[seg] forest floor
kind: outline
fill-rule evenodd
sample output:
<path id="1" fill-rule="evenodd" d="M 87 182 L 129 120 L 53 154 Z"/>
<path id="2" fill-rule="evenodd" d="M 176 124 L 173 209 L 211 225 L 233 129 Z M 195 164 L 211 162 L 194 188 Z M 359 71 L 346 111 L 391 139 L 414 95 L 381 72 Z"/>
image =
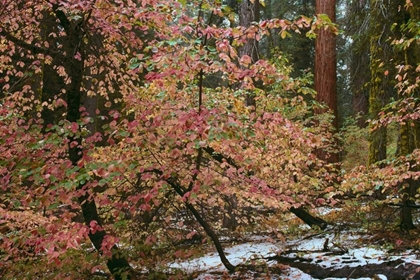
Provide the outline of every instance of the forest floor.
<path id="1" fill-rule="evenodd" d="M 245 238 L 224 241 L 226 256 L 233 265 L 237 265 L 237 272 L 229 274 L 221 263 L 219 256 L 216 251 L 211 251 L 197 258 L 171 263 L 170 267 L 181 270 L 190 275 L 192 279 L 202 280 L 221 279 L 299 279 L 307 280 L 318 279 L 385 279 L 389 280 L 400 279 L 420 279 L 420 251 L 417 246 L 410 246 L 410 240 L 419 240 L 420 230 L 413 230 L 409 234 L 389 233 L 383 235 L 359 229 L 353 229 L 331 226 L 323 231 L 307 229 L 294 238 L 280 239 L 273 234 L 255 233 Z"/>

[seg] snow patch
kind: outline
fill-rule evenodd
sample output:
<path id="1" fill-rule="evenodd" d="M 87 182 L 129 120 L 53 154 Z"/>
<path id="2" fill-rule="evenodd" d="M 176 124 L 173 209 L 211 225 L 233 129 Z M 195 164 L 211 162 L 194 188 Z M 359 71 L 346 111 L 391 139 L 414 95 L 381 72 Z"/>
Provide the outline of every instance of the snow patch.
<path id="1" fill-rule="evenodd" d="M 400 259 L 407 263 L 418 264 L 420 265 L 420 261 L 416 259 L 416 254 L 412 252 L 408 251 L 399 255 L 390 255 L 385 251 L 381 249 L 371 247 L 367 247 L 346 249 L 349 241 L 357 240 L 361 236 L 353 235 L 346 235 L 346 241 L 342 243 L 340 240 L 336 241 L 333 235 L 327 235 L 322 238 L 312 238 L 310 239 L 292 243 L 291 249 L 292 248 L 300 252 L 309 252 L 307 253 L 300 253 L 299 257 L 308 261 L 308 263 L 316 264 L 326 268 L 339 269 L 345 267 L 355 267 L 368 264 L 380 264 L 388 261 L 392 261 Z M 332 255 L 330 254 L 336 250 L 347 250 L 347 252 L 340 252 L 340 254 Z M 297 257 L 297 253 L 291 253 L 285 256 L 292 258 Z M 322 252 L 326 245 L 330 249 L 326 252 Z M 328 242 L 326 243 L 328 237 Z"/>
<path id="2" fill-rule="evenodd" d="M 228 259 L 233 265 L 243 264 L 254 260 L 265 262 L 265 258 L 275 256 L 277 252 L 281 252 L 288 248 L 299 253 L 292 252 L 286 256 L 293 258 L 298 256 L 301 261 L 316 264 L 328 268 L 339 269 L 345 267 L 355 267 L 368 264 L 380 264 L 387 261 L 402 260 L 406 263 L 410 263 L 420 265 L 420 260 L 418 260 L 415 251 L 408 251 L 399 255 L 390 255 L 384 250 L 372 247 L 350 248 L 361 235 L 342 234 L 339 239 L 332 234 L 328 234 L 321 237 L 314 237 L 297 241 L 291 241 L 284 244 L 269 243 L 260 237 L 251 238 L 249 242 L 225 248 L 225 252 Z M 212 252 L 200 257 L 185 261 L 177 261 L 170 264 L 170 268 L 179 269 L 187 273 L 200 272 L 204 272 L 194 279 L 201 280 L 223 279 L 221 277 L 211 273 L 222 273 L 226 271 L 217 252 Z M 271 276 L 272 280 L 282 279 L 289 280 L 295 279 L 306 280 L 316 280 L 316 279 L 296 268 L 290 267 L 283 271 L 283 275 Z M 342 244 L 341 250 L 348 245 L 349 249 L 344 252 L 330 255 L 337 243 Z M 377 279 L 387 280 L 387 277 L 383 275 L 377 275 Z M 330 248 L 329 252 L 322 252 L 326 244 Z M 329 280 L 344 280 L 347 278 L 326 278 Z M 267 265 L 276 265 L 277 261 L 269 261 Z M 254 279 L 251 272 L 245 279 Z M 369 280 L 372 278 L 357 278 L 357 280 Z"/>
<path id="3" fill-rule="evenodd" d="M 278 247 L 274 244 L 265 242 L 259 243 L 249 242 L 251 243 L 247 243 L 233 246 L 225 249 L 226 256 L 230 262 L 234 265 L 236 265 L 250 261 L 276 255 L 275 252 L 278 251 Z M 186 272 L 203 271 L 209 272 L 224 271 L 225 269 L 223 265 L 217 252 L 213 252 L 207 254 L 202 257 L 180 262 L 175 262 L 169 265 L 173 268 L 181 269 Z"/>

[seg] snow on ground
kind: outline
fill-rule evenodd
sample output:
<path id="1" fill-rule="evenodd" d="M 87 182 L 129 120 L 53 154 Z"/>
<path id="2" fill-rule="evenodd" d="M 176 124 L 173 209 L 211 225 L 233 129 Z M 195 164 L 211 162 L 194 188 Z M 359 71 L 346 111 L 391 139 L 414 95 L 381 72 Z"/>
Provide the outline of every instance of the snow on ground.
<path id="1" fill-rule="evenodd" d="M 315 237 L 303 240 L 287 242 L 286 244 L 280 244 L 270 243 L 263 240 L 254 240 L 247 243 L 233 246 L 224 249 L 229 261 L 234 265 L 242 263 L 246 263 L 252 260 L 261 260 L 286 250 L 293 251 L 306 252 L 308 253 L 289 253 L 288 257 L 297 257 L 305 259 L 310 263 L 315 263 L 321 266 L 338 269 L 347 266 L 354 267 L 367 264 L 379 264 L 387 261 L 400 259 L 408 263 L 416 264 L 420 266 L 420 260 L 416 260 L 416 253 L 408 251 L 398 256 L 389 256 L 386 251 L 371 247 L 353 248 L 349 248 L 347 252 L 338 254 L 330 255 L 322 251 L 325 245 L 326 238 L 329 238 L 328 247 L 333 251 L 336 243 L 333 235 L 325 235 L 322 237 Z M 222 273 L 225 269 L 221 262 L 217 252 L 212 252 L 201 257 L 185 261 L 173 262 L 169 267 L 181 269 L 186 272 L 206 272 L 199 275 L 196 279 L 201 280 L 221 279 L 211 273 L 218 272 Z M 298 269 L 291 267 L 284 271 L 285 274 L 273 279 L 289 279 L 316 280 Z M 348 235 L 346 240 L 354 245 L 354 241 L 361 237 L 357 236 Z M 275 265 L 276 261 L 270 261 L 267 265 Z M 330 280 L 342 280 L 339 278 L 327 278 Z M 382 275 L 377 275 L 382 279 L 388 279 Z M 358 278 L 358 280 L 366 280 L 372 278 Z M 340 249 L 345 248 L 344 244 Z"/>
<path id="2" fill-rule="evenodd" d="M 380 264 L 384 262 L 400 259 L 407 263 L 411 263 L 416 265 L 420 265 L 420 260 L 416 259 L 416 254 L 412 252 L 408 251 L 400 255 L 394 255 L 390 256 L 387 252 L 381 249 L 372 247 L 350 248 L 351 241 L 354 241 L 360 238 L 360 236 L 354 235 L 345 235 L 345 241 L 343 242 L 344 237 L 341 237 L 341 241 L 335 241 L 333 235 L 326 235 L 321 238 L 312 238 L 307 240 L 291 242 L 291 247 L 289 244 L 289 248 L 293 248 L 297 251 L 312 251 L 309 253 L 299 254 L 299 257 L 308 260 L 313 260 L 309 263 L 317 264 L 323 267 L 338 269 L 345 266 L 354 267 L 361 265 L 372 264 Z M 327 237 L 329 241 L 327 244 L 330 252 L 322 252 L 326 241 Z M 329 253 L 337 250 L 341 251 L 339 255 L 329 255 Z M 297 253 L 293 253 L 286 255 L 289 257 L 297 257 Z M 344 253 L 343 249 L 348 251 Z"/>
<path id="3" fill-rule="evenodd" d="M 225 249 L 225 253 L 227 258 L 233 265 L 237 265 L 241 263 L 245 263 L 253 259 L 258 259 L 270 256 L 274 256 L 276 251 L 278 250 L 278 246 L 276 244 L 264 242 L 257 243 L 253 242 L 238 245 L 230 247 Z M 178 262 L 174 263 L 169 267 L 175 268 L 179 268 L 186 272 L 202 271 L 204 270 L 208 272 L 224 271 L 224 267 L 217 252 L 212 252 L 202 257 L 189 260 L 182 262 Z"/>

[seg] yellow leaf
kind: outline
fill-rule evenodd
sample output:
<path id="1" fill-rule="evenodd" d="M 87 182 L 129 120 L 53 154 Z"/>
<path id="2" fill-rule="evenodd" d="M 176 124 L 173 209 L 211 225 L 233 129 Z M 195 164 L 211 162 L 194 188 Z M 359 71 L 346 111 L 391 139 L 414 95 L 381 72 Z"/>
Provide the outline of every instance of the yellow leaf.
<path id="1" fill-rule="evenodd" d="M 291 35 L 286 31 L 284 30 L 280 32 L 280 35 L 282 39 L 284 39 L 288 36 Z"/>

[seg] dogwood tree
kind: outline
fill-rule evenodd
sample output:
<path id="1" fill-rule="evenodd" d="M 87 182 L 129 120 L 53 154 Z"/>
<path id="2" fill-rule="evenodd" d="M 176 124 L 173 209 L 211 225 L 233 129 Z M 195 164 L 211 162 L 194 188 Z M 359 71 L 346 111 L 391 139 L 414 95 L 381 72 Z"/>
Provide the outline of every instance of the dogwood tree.
<path id="1" fill-rule="evenodd" d="M 131 278 L 140 271 L 138 267 L 155 265 L 157 247 L 204 234 L 214 243 L 226 268 L 232 272 L 235 268 L 224 255 L 217 233 L 221 228 L 220 213 L 231 195 L 238 197 L 237 217 L 242 225 L 253 224 L 249 212 L 261 207 L 285 211 L 302 206 L 330 202 L 334 189 L 329 169 L 312 152 L 326 144 L 325 123 L 311 122 L 311 108 L 298 93 L 309 92 L 302 80 L 288 78 L 289 69 L 261 59 L 255 62 L 247 55 L 238 55 L 237 49 L 252 38 L 258 42 L 274 30 L 283 34 L 307 27 L 312 33 L 316 26 L 310 18 L 302 17 L 293 22 L 278 19 L 253 23 L 250 27 L 231 27 L 224 19 L 232 12 L 219 1 L 202 1 L 199 6 L 183 1 L 35 1 L 5 1 L 1 2 L 0 44 L 1 102 L 0 112 L 1 212 L 1 249 L 3 274 L 18 277 L 78 277 L 102 272 L 104 263 L 115 279 Z M 244 105 L 244 97 L 252 94 L 259 105 L 254 112 Z M 188 256 L 190 252 L 177 251 L 167 258 Z M 192 215 L 195 222 L 185 226 L 185 215 Z M 255 88 L 255 81 L 263 87 Z"/>

